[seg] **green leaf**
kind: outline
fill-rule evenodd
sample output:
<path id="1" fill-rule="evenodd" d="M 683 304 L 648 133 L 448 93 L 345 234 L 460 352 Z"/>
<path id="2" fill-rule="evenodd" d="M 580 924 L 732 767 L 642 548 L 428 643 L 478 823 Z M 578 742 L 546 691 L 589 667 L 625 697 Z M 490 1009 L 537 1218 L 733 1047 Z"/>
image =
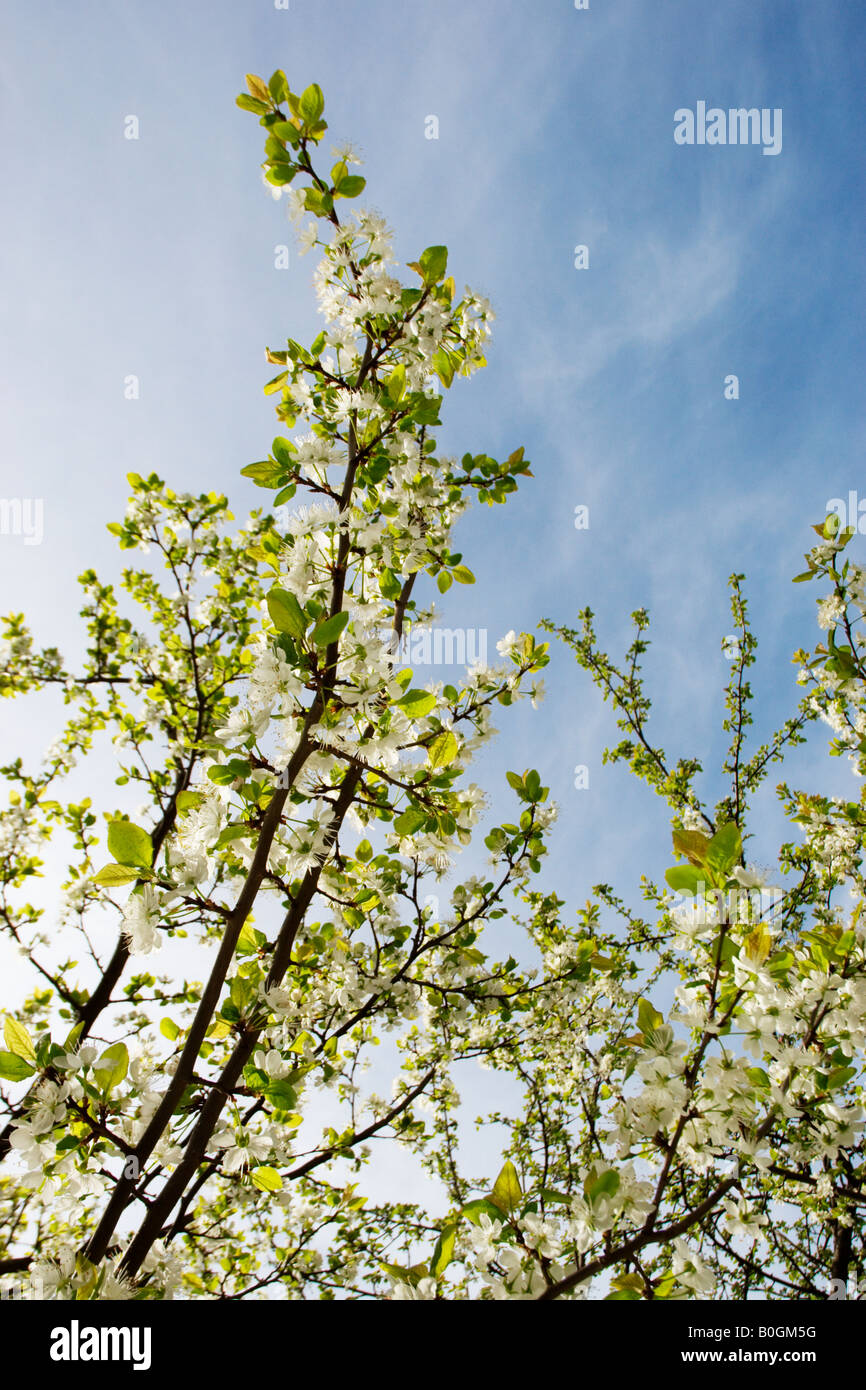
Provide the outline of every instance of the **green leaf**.
<path id="1" fill-rule="evenodd" d="M 413 834 L 423 826 L 427 819 L 426 813 L 415 807 L 411 807 L 396 818 L 393 824 L 395 832 L 402 836 L 407 836 Z"/>
<path id="2" fill-rule="evenodd" d="M 454 1249 L 457 1227 L 456 1223 L 448 1223 L 442 1230 L 436 1244 L 430 1266 L 431 1275 L 438 1279 L 444 1272 L 452 1258 Z"/>
<path id="3" fill-rule="evenodd" d="M 272 452 L 276 460 L 285 468 L 289 468 L 295 465 L 295 447 L 292 442 L 284 437 L 278 436 L 272 441 Z"/>
<path id="4" fill-rule="evenodd" d="M 22 1058 L 12 1052 L 0 1051 L 0 1079 L 16 1082 L 27 1078 L 33 1075 L 35 1069 Z"/>
<path id="5" fill-rule="evenodd" d="M 499 1210 L 506 1213 L 512 1213 L 522 1200 L 523 1196 L 521 1189 L 517 1172 L 512 1161 L 507 1160 L 496 1179 L 490 1199 Z"/>
<path id="6" fill-rule="evenodd" d="M 400 581 L 390 568 L 386 567 L 380 571 L 378 576 L 380 591 L 384 597 L 391 600 L 398 600 L 403 589 Z"/>
<path id="7" fill-rule="evenodd" d="M 29 1063 L 35 1063 L 36 1057 L 34 1045 L 27 1029 L 14 1018 L 7 1016 L 4 1022 L 4 1039 L 10 1052 Z"/>
<path id="8" fill-rule="evenodd" d="M 251 1172 L 251 1180 L 254 1186 L 263 1192 L 275 1192 L 281 1189 L 283 1185 L 281 1176 L 275 1168 L 265 1165 L 260 1165 Z"/>
<path id="9" fill-rule="evenodd" d="M 305 634 L 308 620 L 295 595 L 284 589 L 275 586 L 267 595 L 267 602 L 269 614 L 278 631 L 286 633 L 297 640 L 301 640 Z"/>
<path id="10" fill-rule="evenodd" d="M 307 87 L 302 94 L 299 103 L 299 112 L 306 124 L 311 126 L 316 124 L 322 116 L 325 104 L 324 96 L 320 87 L 314 83 Z"/>
<path id="11" fill-rule="evenodd" d="M 208 768 L 207 777 L 217 785 L 229 785 L 238 780 L 244 780 L 249 777 L 251 770 L 250 763 L 239 758 L 232 758 L 227 763 L 220 765 L 215 764 Z"/>
<path id="12" fill-rule="evenodd" d="M 364 189 L 366 185 L 366 180 L 363 176 L 349 174 L 341 180 L 336 189 L 337 194 L 342 197 L 349 198 L 357 197 Z"/>
<path id="13" fill-rule="evenodd" d="M 769 1075 L 763 1068 L 757 1067 L 750 1067 L 746 1069 L 746 1075 L 752 1085 L 760 1089 L 770 1090 L 771 1086 L 771 1081 Z"/>
<path id="14" fill-rule="evenodd" d="M 667 869 L 665 877 L 668 884 L 674 891 L 693 895 L 705 893 L 711 886 L 706 869 L 700 869 L 691 865 L 680 865 Z"/>
<path id="15" fill-rule="evenodd" d="M 272 164 L 266 173 L 266 180 L 273 185 L 279 187 L 291 184 L 297 172 L 297 165 L 280 161 Z"/>
<path id="16" fill-rule="evenodd" d="M 417 719 L 427 716 L 436 706 L 436 696 L 430 693 L 419 689 L 411 689 L 395 703 L 411 719 Z"/>
<path id="17" fill-rule="evenodd" d="M 253 927 L 252 922 L 247 919 L 239 935 L 236 950 L 237 954 L 242 955 L 255 954 L 265 943 L 266 939 L 265 934 Z"/>
<path id="18" fill-rule="evenodd" d="M 830 1072 L 827 1079 L 827 1090 L 834 1090 L 844 1085 L 856 1076 L 858 1070 L 854 1067 L 846 1066 L 839 1066 L 833 1068 Z"/>
<path id="19" fill-rule="evenodd" d="M 446 273 L 448 252 L 446 246 L 432 246 L 427 248 L 422 252 L 418 262 L 423 279 L 426 285 L 431 286 L 443 279 Z"/>
<path id="20" fill-rule="evenodd" d="M 252 97 L 245 93 L 241 93 L 236 99 L 236 103 L 239 108 L 246 110 L 258 115 L 267 114 L 271 107 L 265 102 Z"/>
<path id="21" fill-rule="evenodd" d="M 451 570 L 454 579 L 460 584 L 469 585 L 475 583 L 475 576 L 465 565 L 458 565 Z"/>
<path id="22" fill-rule="evenodd" d="M 443 385 L 446 389 L 450 388 L 454 375 L 454 368 L 449 356 L 444 350 L 440 348 L 436 352 L 433 358 L 433 368 Z"/>
<path id="23" fill-rule="evenodd" d="M 108 1048 L 94 1064 L 94 1075 L 100 1087 L 106 1095 L 126 1077 L 129 1065 L 129 1056 L 125 1043 L 119 1042 Z"/>
<path id="24" fill-rule="evenodd" d="M 284 370 L 265 384 L 263 390 L 266 395 L 274 394 L 282 388 L 287 383 L 288 377 L 288 371 Z"/>
<path id="25" fill-rule="evenodd" d="M 308 187 L 304 193 L 304 202 L 307 210 L 320 217 L 328 215 L 333 209 L 333 200 L 331 196 L 314 187 Z"/>
<path id="26" fill-rule="evenodd" d="M 278 69 L 272 75 L 268 83 L 268 90 L 270 95 L 274 102 L 278 105 L 288 100 L 289 87 L 285 72 Z"/>
<path id="27" fill-rule="evenodd" d="M 252 463 L 241 469 L 241 475 L 252 479 L 257 486 L 273 489 L 279 488 L 283 482 L 285 475 L 284 468 L 279 464 L 271 460 L 264 460 Z"/>
<path id="28" fill-rule="evenodd" d="M 405 364 L 399 363 L 390 374 L 384 383 L 385 390 L 391 402 L 396 405 L 401 399 L 405 391 L 406 373 Z"/>
<path id="29" fill-rule="evenodd" d="M 443 768 L 451 764 L 458 755 L 458 744 L 455 736 L 451 730 L 445 730 L 434 738 L 428 747 L 428 759 L 431 766 L 435 768 Z"/>
<path id="30" fill-rule="evenodd" d="M 292 164 L 291 156 L 285 147 L 284 143 L 275 136 L 269 135 L 265 142 L 265 154 L 271 162 L 278 162 Z M 273 360 L 274 354 L 270 353 L 267 360 Z"/>
<path id="31" fill-rule="evenodd" d="M 527 800 L 531 803 L 536 803 L 544 799 L 547 789 L 541 786 L 539 773 L 534 768 L 525 774 L 524 779 L 524 784 Z"/>
<path id="32" fill-rule="evenodd" d="M 399 1282 L 407 1284 L 413 1287 L 417 1286 L 421 1279 L 430 1275 L 426 1264 L 418 1264 L 408 1269 L 391 1263 L 381 1262 L 379 1267 L 384 1272 Z"/>
<path id="33" fill-rule="evenodd" d="M 451 574 L 448 571 L 442 570 L 437 577 L 437 586 L 441 594 L 445 592 L 451 587 L 453 582 Z"/>
<path id="34" fill-rule="evenodd" d="M 151 871 L 138 870 L 116 863 L 111 863 L 102 867 L 92 880 L 102 886 L 120 886 L 137 881 L 142 878 L 148 878 L 152 877 Z"/>
<path id="35" fill-rule="evenodd" d="M 609 1170 L 585 1184 L 585 1192 L 588 1199 L 591 1203 L 602 1197 L 614 1197 L 620 1186 L 620 1176 L 615 1170 Z"/>
<path id="36" fill-rule="evenodd" d="M 170 1041 L 175 1041 L 180 1034 L 180 1030 L 177 1024 L 169 1017 L 164 1017 L 161 1021 L 159 1027 L 160 1033 Z"/>
<path id="37" fill-rule="evenodd" d="M 300 136 L 298 129 L 291 122 L 281 121 L 276 121 L 269 128 L 272 134 L 296 147 L 299 144 Z"/>
<path id="38" fill-rule="evenodd" d="M 294 1109 L 297 1099 L 297 1095 L 295 1090 L 286 1079 L 269 1080 L 266 1090 L 267 1097 L 275 1108 L 285 1111 Z"/>
<path id="39" fill-rule="evenodd" d="M 251 827 L 243 823 L 237 823 L 225 827 L 219 836 L 216 842 L 216 848 L 221 848 L 237 840 L 245 837 L 251 833 Z"/>
<path id="40" fill-rule="evenodd" d="M 687 858 L 692 865 L 700 865 L 706 862 L 706 852 L 710 842 L 709 837 L 698 831 L 673 830 L 673 846 L 675 852 Z"/>
<path id="41" fill-rule="evenodd" d="M 109 823 L 107 840 L 109 852 L 118 863 L 126 865 L 134 865 L 150 869 L 153 856 L 153 848 L 151 838 L 147 831 L 126 820 L 114 819 Z"/>
<path id="42" fill-rule="evenodd" d="M 253 74 L 247 73 L 245 77 L 248 89 L 252 97 L 263 102 L 268 108 L 270 101 L 270 93 L 267 84 L 259 77 Z"/>
<path id="43" fill-rule="evenodd" d="M 326 647 L 332 643 L 337 641 L 349 622 L 349 611 L 342 611 L 318 623 L 312 633 L 312 640 L 317 647 Z"/>
<path id="44" fill-rule="evenodd" d="M 706 854 L 706 861 L 709 867 L 722 874 L 727 874 L 741 856 L 742 844 L 740 832 L 736 823 L 732 821 L 722 826 L 711 839 Z"/>
<path id="45" fill-rule="evenodd" d="M 641 998 L 638 1003 L 638 1026 L 645 1037 L 654 1031 L 657 1027 L 663 1023 L 663 1015 L 658 1012 L 647 999 Z"/>
<path id="46" fill-rule="evenodd" d="M 472 1224 L 479 1225 L 481 1215 L 486 1214 L 493 1220 L 503 1221 L 504 1212 L 487 1198 L 472 1200 L 463 1206 L 462 1213 Z"/>
<path id="47" fill-rule="evenodd" d="M 372 857 L 373 853 L 372 846 L 368 839 L 362 839 L 356 848 L 355 853 L 357 859 L 362 863 L 367 863 Z"/>

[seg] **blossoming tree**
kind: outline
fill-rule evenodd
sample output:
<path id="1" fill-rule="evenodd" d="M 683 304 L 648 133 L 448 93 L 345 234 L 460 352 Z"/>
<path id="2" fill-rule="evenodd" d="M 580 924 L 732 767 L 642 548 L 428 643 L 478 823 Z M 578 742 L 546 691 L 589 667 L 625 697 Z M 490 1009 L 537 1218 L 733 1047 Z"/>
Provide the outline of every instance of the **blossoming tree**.
<path id="1" fill-rule="evenodd" d="M 274 494 L 274 510 L 235 530 L 225 497 L 184 495 L 136 474 L 118 545 L 148 558 L 123 572 L 124 600 L 90 570 L 81 577 L 89 647 L 74 670 L 55 649 L 37 650 L 21 615 L 8 618 L 1 692 L 9 698 L 57 685 L 70 715 L 37 772 L 17 760 L 2 769 L 11 789 L 2 820 L 2 928 L 33 975 L 30 993 L 6 1005 L 0 1148 L 0 1272 L 54 1297 L 525 1299 L 823 1298 L 861 1272 L 863 1187 L 860 1088 L 866 1020 L 861 801 L 779 788 L 794 834 L 778 854 L 785 890 L 771 890 L 743 859 L 752 793 L 820 715 L 861 774 L 866 756 L 866 666 L 860 636 L 866 573 L 841 557 L 851 534 L 826 521 L 803 576 L 831 583 L 819 614 L 827 642 L 798 655 L 805 692 L 791 718 L 761 746 L 748 752 L 754 647 L 739 575 L 730 581 L 738 634 L 727 691 L 725 795 L 711 810 L 697 796 L 698 760 L 671 761 L 648 737 L 649 701 L 640 678 L 648 617 L 637 612 L 635 639 L 621 667 L 599 650 L 589 609 L 575 629 L 548 624 L 614 705 L 625 737 L 613 751 L 664 800 L 674 831 L 665 885 L 644 879 L 641 915 L 604 884 L 573 918 L 538 878 L 554 813 L 537 772 L 508 773 L 516 809 L 486 835 L 487 871 L 447 889 L 441 881 L 478 822 L 484 795 L 467 775 L 497 708 L 538 693 L 548 648 L 526 633 L 500 642 L 500 666 L 473 665 L 456 684 L 420 680 L 397 659 L 408 626 L 430 622 L 432 591 L 473 582 L 451 532 L 470 502 L 504 503 L 530 469 L 519 448 L 502 464 L 485 455 L 440 456 L 435 441 L 444 389 L 483 366 L 490 307 L 448 276 L 447 249 L 431 245 L 397 278 L 386 224 L 372 212 L 342 213 L 365 189 L 349 148 L 321 167 L 324 97 L 316 84 L 295 95 L 281 70 L 237 99 L 265 128 L 265 180 L 308 223 L 302 240 L 322 253 L 314 280 L 325 325 L 315 341 L 267 351 L 281 435 L 245 475 Z M 466 1175 L 460 1153 L 458 1076 L 479 1064 L 510 1077 L 511 1110 L 479 1121 L 510 1137 L 487 1178 Z M 63 780 L 94 749 L 109 730 L 120 775 L 150 808 L 131 819 L 102 794 L 64 801 Z M 50 836 L 71 847 L 60 916 L 26 898 Z M 408 1150 L 442 1196 L 435 1212 L 385 1192 L 395 1147 Z M 388 1095 L 363 1090 L 363 1073 L 379 1043 L 391 1075 Z M 507 915 L 525 943 L 520 957 L 497 958 L 495 922 Z"/>

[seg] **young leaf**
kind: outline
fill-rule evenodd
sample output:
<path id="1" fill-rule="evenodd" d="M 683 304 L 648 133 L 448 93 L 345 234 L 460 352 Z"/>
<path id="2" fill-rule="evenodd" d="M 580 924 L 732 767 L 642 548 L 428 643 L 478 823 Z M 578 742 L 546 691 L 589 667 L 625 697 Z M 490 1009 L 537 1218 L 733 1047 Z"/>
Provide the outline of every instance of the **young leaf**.
<path id="1" fill-rule="evenodd" d="M 290 122 L 282 121 L 276 121 L 270 127 L 271 133 L 280 139 L 285 141 L 295 147 L 299 144 L 300 136 L 298 128 Z"/>
<path id="2" fill-rule="evenodd" d="M 426 814 L 417 807 L 411 807 L 394 820 L 394 829 L 400 836 L 407 836 L 413 834 L 424 825 L 427 818 Z"/>
<path id="3" fill-rule="evenodd" d="M 98 1084 L 106 1095 L 126 1077 L 128 1071 L 129 1061 L 128 1051 L 124 1043 L 120 1042 L 108 1048 L 94 1064 L 94 1075 Z"/>
<path id="4" fill-rule="evenodd" d="M 600 1197 L 614 1197 L 620 1185 L 620 1175 L 614 1170 L 609 1170 L 586 1183 L 585 1188 L 586 1196 L 591 1203 L 595 1201 Z"/>
<path id="5" fill-rule="evenodd" d="M 263 1192 L 272 1192 L 279 1191 L 283 1185 L 281 1176 L 272 1166 L 260 1165 L 251 1172 L 251 1180 L 254 1186 Z"/>
<path id="6" fill-rule="evenodd" d="M 638 1026 L 645 1037 L 655 1030 L 663 1021 L 663 1015 L 658 1012 L 647 999 L 641 998 L 638 1004 Z"/>
<path id="7" fill-rule="evenodd" d="M 28 1030 L 14 1018 L 7 1016 L 4 1022 L 4 1039 L 10 1052 L 30 1063 L 35 1063 L 36 1059 L 35 1049 Z"/>
<path id="8" fill-rule="evenodd" d="M 109 823 L 107 841 L 109 851 L 118 863 L 126 865 L 134 865 L 150 869 L 153 856 L 153 849 L 150 836 L 146 830 L 126 820 L 114 819 Z"/>
<path id="9" fill-rule="evenodd" d="M 698 831 L 673 830 L 673 847 L 675 852 L 687 858 L 691 864 L 698 866 L 706 862 L 706 852 L 710 842 L 709 837 Z"/>
<path id="10" fill-rule="evenodd" d="M 277 587 L 270 590 L 267 596 L 267 603 L 270 616 L 278 630 L 298 640 L 302 639 L 305 633 L 308 620 L 295 595 L 289 591 Z"/>
<path id="11" fill-rule="evenodd" d="M 325 647 L 338 640 L 348 623 L 349 615 L 348 611 L 342 611 L 316 625 L 312 633 L 312 639 L 316 646 Z"/>
<path id="12" fill-rule="evenodd" d="M 359 196 L 366 186 L 366 179 L 360 175 L 347 174 L 340 182 L 336 190 L 337 194 L 342 197 L 349 198 L 353 198 Z"/>
<path id="13" fill-rule="evenodd" d="M 386 567 L 380 571 L 378 576 L 380 591 L 385 598 L 395 601 L 399 599 L 402 589 L 400 581 L 390 568 Z"/>
<path id="14" fill-rule="evenodd" d="M 258 99 L 254 98 L 246 93 L 241 93 L 236 99 L 237 106 L 258 115 L 265 115 L 270 109 L 269 104 Z"/>
<path id="15" fill-rule="evenodd" d="M 116 887 L 138 881 L 139 879 L 152 877 L 151 870 L 136 869 L 117 863 L 111 863 L 102 867 L 94 877 L 92 881 L 101 886 Z"/>
<path id="16" fill-rule="evenodd" d="M 436 697 L 432 693 L 417 689 L 410 689 L 405 695 L 396 702 L 397 706 L 402 709 L 409 719 L 418 719 L 424 717 L 430 713 L 436 706 Z"/>
<path id="17" fill-rule="evenodd" d="M 283 482 L 285 475 L 284 467 L 272 460 L 256 461 L 240 470 L 242 475 L 251 478 L 257 486 L 273 489 L 279 488 Z"/>
<path id="18" fill-rule="evenodd" d="M 264 103 L 267 109 L 269 107 L 271 94 L 266 83 L 259 77 L 253 74 L 246 74 L 245 78 L 250 95 L 254 98 Z"/>
<path id="19" fill-rule="evenodd" d="M 430 1266 L 431 1275 L 438 1279 L 444 1272 L 451 1260 L 453 1254 L 457 1229 L 456 1223 L 448 1223 L 442 1230 L 436 1244 Z"/>
<path id="20" fill-rule="evenodd" d="M 665 878 L 668 884 L 674 891 L 694 895 L 703 894 L 711 887 L 706 869 L 701 869 L 691 865 L 679 865 L 668 869 L 665 873 Z"/>
<path id="21" fill-rule="evenodd" d="M 432 246 L 427 248 L 421 253 L 418 264 L 423 280 L 429 287 L 444 278 L 447 266 L 447 246 Z"/>
<path id="22" fill-rule="evenodd" d="M 275 186 L 280 187 L 291 184 L 297 172 L 297 165 L 281 161 L 275 163 L 267 170 L 266 177 L 268 182 Z"/>
<path id="23" fill-rule="evenodd" d="M 436 352 L 434 356 L 432 365 L 442 384 L 446 389 L 450 388 L 454 375 L 454 368 L 449 356 L 444 350 L 440 348 Z"/>
<path id="24" fill-rule="evenodd" d="M 314 83 L 307 87 L 300 97 L 299 106 L 300 115 L 308 126 L 313 126 L 318 122 L 324 110 L 324 97 L 320 87 Z"/>
<path id="25" fill-rule="evenodd" d="M 286 1079 L 279 1079 L 272 1081 L 268 1081 L 266 1092 L 268 1099 L 274 1107 L 283 1111 L 290 1111 L 295 1107 L 297 1100 L 297 1095 L 295 1090 Z"/>
<path id="26" fill-rule="evenodd" d="M 11 1052 L 5 1051 L 0 1051 L 0 1079 L 16 1082 L 34 1075 L 35 1069 L 21 1057 Z"/>
<path id="27" fill-rule="evenodd" d="M 706 861 L 709 867 L 721 874 L 727 874 L 741 856 L 742 850 L 742 843 L 739 829 L 735 822 L 731 821 L 722 826 L 712 838 L 706 852 Z"/>
<path id="28" fill-rule="evenodd" d="M 458 755 L 458 746 L 456 738 L 452 731 L 444 730 L 434 738 L 428 747 L 428 759 L 431 766 L 435 768 L 443 768 L 451 764 Z"/>
<path id="29" fill-rule="evenodd" d="M 517 1172 L 512 1161 L 507 1160 L 496 1179 L 490 1199 L 499 1210 L 508 1214 L 512 1213 L 522 1200 L 523 1195 L 521 1190 Z"/>
<path id="30" fill-rule="evenodd" d="M 277 462 L 285 468 L 291 468 L 294 464 L 295 447 L 293 442 L 281 436 L 277 436 L 272 443 L 272 452 Z"/>
<path id="31" fill-rule="evenodd" d="M 278 69 L 272 75 L 268 83 L 268 91 L 275 104 L 279 105 L 288 100 L 289 87 L 285 72 Z"/>
<path id="32" fill-rule="evenodd" d="M 471 1201 L 463 1206 L 462 1213 L 472 1224 L 479 1225 L 481 1215 L 486 1214 L 492 1220 L 502 1221 L 504 1213 L 501 1209 L 493 1204 L 489 1199 L 484 1198 Z"/>

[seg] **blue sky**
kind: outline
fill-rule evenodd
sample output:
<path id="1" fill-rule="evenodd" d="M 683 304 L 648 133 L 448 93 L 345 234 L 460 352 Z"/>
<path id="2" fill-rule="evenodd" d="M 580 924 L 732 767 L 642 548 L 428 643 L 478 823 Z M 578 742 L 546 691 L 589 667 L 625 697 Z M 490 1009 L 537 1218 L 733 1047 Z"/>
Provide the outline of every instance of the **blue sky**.
<path id="1" fill-rule="evenodd" d="M 813 589 L 790 584 L 828 499 L 866 485 L 862 460 L 862 83 L 857 65 L 866 26 L 860 6 L 840 0 L 622 3 L 494 0 L 291 0 L 287 12 L 267 1 L 46 4 L 8 7 L 2 56 L 4 333 L 1 368 L 3 495 L 45 498 L 43 545 L 0 535 L 0 609 L 26 609 L 39 640 L 75 652 L 76 574 L 89 564 L 113 578 L 121 562 L 104 524 L 123 513 L 127 471 L 158 471 L 175 488 L 227 490 L 239 515 L 263 497 L 238 471 L 265 452 L 275 431 L 262 348 L 317 332 L 310 258 L 297 256 L 285 212 L 260 187 L 260 128 L 233 104 L 245 73 L 285 68 L 294 89 L 319 81 L 334 142 L 348 137 L 364 150 L 368 200 L 394 226 L 401 261 L 444 241 L 455 278 L 489 295 L 498 314 L 488 370 L 452 389 L 445 412 L 444 448 L 506 454 L 523 443 L 536 475 L 505 508 L 475 510 L 457 536 L 478 583 L 441 603 L 446 624 L 487 627 L 491 640 L 546 616 L 567 624 L 589 603 L 612 653 L 626 645 L 630 610 L 646 604 L 654 620 L 649 689 L 657 696 L 657 738 L 674 754 L 718 755 L 729 572 L 743 571 L 761 648 L 753 682 L 762 704 L 761 734 L 795 702 L 791 650 L 816 638 Z M 576 905 L 600 879 L 629 895 L 643 871 L 660 875 L 669 859 L 665 810 L 621 770 L 601 767 L 601 749 L 616 733 L 588 680 L 560 650 L 548 671 L 548 698 L 540 710 L 502 711 L 500 739 L 478 765 L 500 819 L 511 812 L 503 770 L 537 765 L 563 810 L 546 881 Z M 783 152 L 769 159 L 756 147 L 677 147 L 673 112 L 697 103 L 783 109 Z M 40 750 L 52 736 L 53 704 L 8 706 L 2 753 Z M 756 830 L 755 858 L 771 859 L 776 818 L 769 797 Z M 291 244 L 291 268 L 274 270 L 274 245 Z M 140 377 L 141 399 L 124 400 L 124 376 Z M 576 763 L 590 768 L 589 790 L 572 787 Z M 739 376 L 740 400 L 723 399 L 727 374 Z M 590 506 L 589 530 L 573 528 L 576 505 Z M 574 269 L 574 245 L 589 246 L 589 269 Z M 796 763 L 807 782 L 820 765 L 806 753 Z M 124 140 L 124 117 L 138 116 L 140 139 Z M 427 115 L 439 116 L 439 140 L 424 139 Z"/>

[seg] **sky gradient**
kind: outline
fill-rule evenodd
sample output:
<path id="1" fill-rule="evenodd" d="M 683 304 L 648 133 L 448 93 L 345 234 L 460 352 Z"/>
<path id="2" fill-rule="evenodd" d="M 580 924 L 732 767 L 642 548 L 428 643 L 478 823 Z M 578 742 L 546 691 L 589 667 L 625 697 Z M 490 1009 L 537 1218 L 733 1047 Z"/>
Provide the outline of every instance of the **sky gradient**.
<path id="1" fill-rule="evenodd" d="M 40 643 L 77 651 L 75 576 L 88 565 L 115 579 L 122 561 L 104 525 L 124 512 L 127 471 L 157 472 L 177 489 L 227 491 L 238 517 L 265 497 L 239 471 L 265 454 L 276 431 L 263 348 L 315 337 L 314 258 L 298 256 L 284 209 L 260 185 L 261 129 L 233 104 L 245 74 L 284 68 L 295 91 L 316 80 L 325 90 L 329 145 L 350 138 L 364 151 L 365 201 L 387 216 L 403 263 L 431 243 L 447 243 L 453 276 L 490 297 L 497 314 L 487 371 L 455 385 L 444 408 L 443 452 L 506 455 L 522 443 L 536 474 L 504 508 L 477 509 L 460 525 L 457 542 L 478 582 L 439 601 L 445 625 L 487 628 L 490 653 L 507 629 L 533 629 L 542 616 L 568 625 L 588 603 L 612 655 L 628 644 L 630 611 L 647 605 L 653 621 L 647 685 L 658 701 L 653 735 L 673 756 L 701 756 L 710 804 L 724 789 L 711 770 L 720 753 L 728 574 L 743 571 L 759 646 L 757 736 L 760 742 L 797 702 L 791 651 L 817 640 L 813 587 L 790 584 L 828 500 L 866 486 L 863 470 L 863 82 L 864 11 L 846 0 L 732 0 L 715 8 L 680 0 L 517 3 L 513 0 L 290 0 L 286 11 L 266 1 L 5 4 L 2 55 L 3 281 L 2 496 L 44 498 L 43 544 L 0 534 L 0 610 L 26 610 Z M 500 736 L 475 769 L 500 820 L 512 814 L 504 770 L 537 766 L 562 811 L 544 881 L 577 907 L 600 880 L 632 898 L 642 872 L 659 877 L 670 860 L 665 810 L 621 768 L 602 767 L 602 748 L 617 737 L 610 712 L 561 648 L 549 667 L 547 702 L 500 713 Z M 783 150 L 770 159 L 757 147 L 677 146 L 673 112 L 703 100 L 710 106 L 782 109 Z M 52 737 L 57 701 L 7 706 L 0 756 L 37 755 Z M 771 789 L 761 801 L 752 858 L 771 863 L 780 824 Z M 793 781 L 817 778 L 826 741 L 792 759 Z M 289 270 L 274 269 L 275 246 L 290 246 Z M 123 398 L 127 375 L 140 378 L 140 400 Z M 575 506 L 589 506 L 589 529 L 574 529 Z M 573 788 L 575 765 L 589 768 L 589 788 Z M 725 400 L 724 380 L 737 374 L 740 399 Z M 589 247 L 589 268 L 574 268 L 576 245 Z M 123 138 L 128 115 L 139 118 L 139 139 Z M 438 116 L 439 139 L 424 138 L 427 116 Z"/>

